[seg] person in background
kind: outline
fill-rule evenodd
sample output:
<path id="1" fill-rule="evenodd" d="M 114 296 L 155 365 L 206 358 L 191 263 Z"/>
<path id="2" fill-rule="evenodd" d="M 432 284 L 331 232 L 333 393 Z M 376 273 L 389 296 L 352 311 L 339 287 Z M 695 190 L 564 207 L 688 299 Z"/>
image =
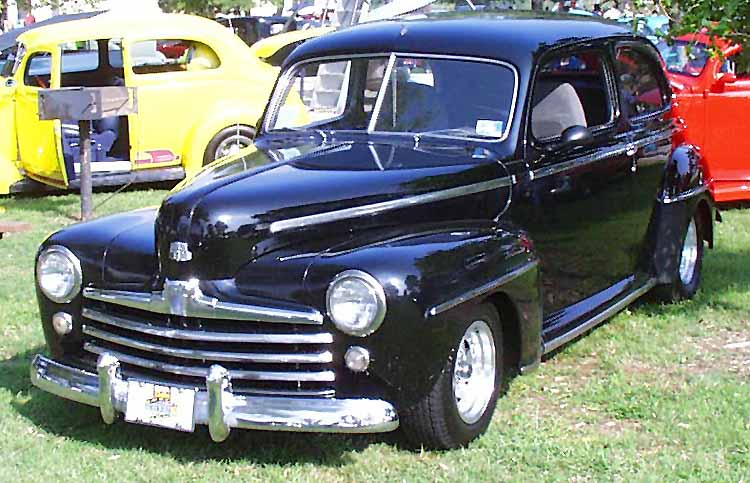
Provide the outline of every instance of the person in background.
<path id="1" fill-rule="evenodd" d="M 611 7 L 605 12 L 604 11 L 603 18 L 611 20 L 617 20 L 622 16 L 622 12 L 619 8 L 619 2 L 616 0 L 614 0 Z"/>
<path id="2" fill-rule="evenodd" d="M 28 26 L 32 25 L 37 22 L 34 16 L 30 11 L 26 16 L 25 16 L 24 21 L 24 26 Z"/>
<path id="3" fill-rule="evenodd" d="M 603 14 L 600 3 L 595 3 L 593 6 L 593 8 L 592 13 L 597 16 L 602 16 Z"/>

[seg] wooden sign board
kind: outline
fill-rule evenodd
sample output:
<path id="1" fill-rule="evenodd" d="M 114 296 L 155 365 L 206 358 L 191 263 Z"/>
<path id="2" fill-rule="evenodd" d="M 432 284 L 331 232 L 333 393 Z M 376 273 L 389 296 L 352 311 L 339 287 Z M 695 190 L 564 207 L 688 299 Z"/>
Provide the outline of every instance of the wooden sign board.
<path id="1" fill-rule="evenodd" d="M 54 89 L 43 89 L 39 91 L 39 120 L 53 120 L 57 119 L 74 121 L 89 120 L 96 120 L 111 117 L 118 117 L 138 112 L 137 97 L 134 88 L 111 86 L 107 87 L 78 87 Z"/>

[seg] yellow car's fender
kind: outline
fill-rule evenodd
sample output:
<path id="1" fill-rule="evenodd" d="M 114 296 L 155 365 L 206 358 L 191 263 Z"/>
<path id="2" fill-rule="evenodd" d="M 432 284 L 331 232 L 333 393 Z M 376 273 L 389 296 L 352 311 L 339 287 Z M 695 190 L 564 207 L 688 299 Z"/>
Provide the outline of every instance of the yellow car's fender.
<path id="1" fill-rule="evenodd" d="M 226 100 L 220 102 L 209 117 L 203 119 L 194 125 L 185 141 L 183 164 L 186 171 L 186 177 L 191 177 L 202 169 L 206 150 L 210 142 L 224 129 L 238 125 L 250 127 L 254 130 L 258 121 L 262 115 L 265 104 L 244 102 L 238 103 Z"/>

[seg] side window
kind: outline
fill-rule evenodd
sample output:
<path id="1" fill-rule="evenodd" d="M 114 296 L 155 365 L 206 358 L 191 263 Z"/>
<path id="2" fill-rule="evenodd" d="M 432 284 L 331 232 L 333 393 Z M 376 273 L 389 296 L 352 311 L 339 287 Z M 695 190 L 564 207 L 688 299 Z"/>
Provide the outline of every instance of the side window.
<path id="1" fill-rule="evenodd" d="M 536 76 L 532 100 L 531 129 L 533 137 L 543 141 L 558 138 L 568 127 L 579 126 L 594 128 L 608 124 L 613 120 L 613 111 L 611 105 L 603 54 L 596 50 L 589 50 L 555 56 L 544 63 Z"/>
<path id="2" fill-rule="evenodd" d="M 132 43 L 130 52 L 134 74 L 149 74 L 169 72 L 208 70 L 218 68 L 220 64 L 219 57 L 212 48 L 203 43 L 195 41 L 174 39 L 158 39 Z"/>
<path id="3" fill-rule="evenodd" d="M 24 74 L 24 84 L 27 86 L 42 88 L 49 88 L 50 86 L 52 59 L 52 54 L 48 52 L 38 52 L 31 55 L 28 60 Z"/>
<path id="4" fill-rule="evenodd" d="M 647 115 L 658 111 L 665 107 L 665 93 L 661 78 L 663 74 L 661 67 L 652 57 L 645 53 L 630 47 L 619 47 L 617 51 L 615 62 L 622 106 L 623 114 L 629 117 L 635 117 Z"/>

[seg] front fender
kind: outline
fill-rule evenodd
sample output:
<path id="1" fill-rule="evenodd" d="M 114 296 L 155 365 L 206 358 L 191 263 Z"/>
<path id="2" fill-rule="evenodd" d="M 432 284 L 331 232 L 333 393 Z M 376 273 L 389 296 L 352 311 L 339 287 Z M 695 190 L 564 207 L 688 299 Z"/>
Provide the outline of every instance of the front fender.
<path id="1" fill-rule="evenodd" d="M 371 353 L 371 363 L 368 374 L 384 384 L 388 396 L 401 408 L 407 408 L 423 398 L 441 373 L 463 334 L 462 317 L 467 307 L 502 291 L 517 307 L 523 319 L 518 322 L 523 331 L 534 332 L 534 336 L 520 338 L 526 343 L 520 352 L 533 353 L 530 359 L 538 358 L 540 343 L 541 320 L 535 270 L 529 272 L 526 281 L 509 280 L 507 284 L 494 287 L 458 304 L 454 304 L 460 297 L 501 278 L 523 264 L 533 262 L 534 258 L 519 233 L 500 230 L 488 223 L 478 226 L 414 230 L 401 236 L 360 245 L 361 240 L 342 245 L 317 256 L 306 272 L 305 287 L 314 306 L 326 308 L 325 293 L 332 279 L 340 272 L 350 269 L 362 270 L 375 277 L 384 288 L 387 301 L 387 313 L 382 326 L 370 336 L 359 338 L 336 331 L 337 351 L 340 355 L 351 345 L 363 346 Z M 347 391 L 363 386 L 357 375 L 342 367 L 338 373 L 344 376 L 336 390 L 347 396 Z M 446 310 L 432 310 L 442 306 Z M 326 323 L 333 325 L 327 317 Z"/>

